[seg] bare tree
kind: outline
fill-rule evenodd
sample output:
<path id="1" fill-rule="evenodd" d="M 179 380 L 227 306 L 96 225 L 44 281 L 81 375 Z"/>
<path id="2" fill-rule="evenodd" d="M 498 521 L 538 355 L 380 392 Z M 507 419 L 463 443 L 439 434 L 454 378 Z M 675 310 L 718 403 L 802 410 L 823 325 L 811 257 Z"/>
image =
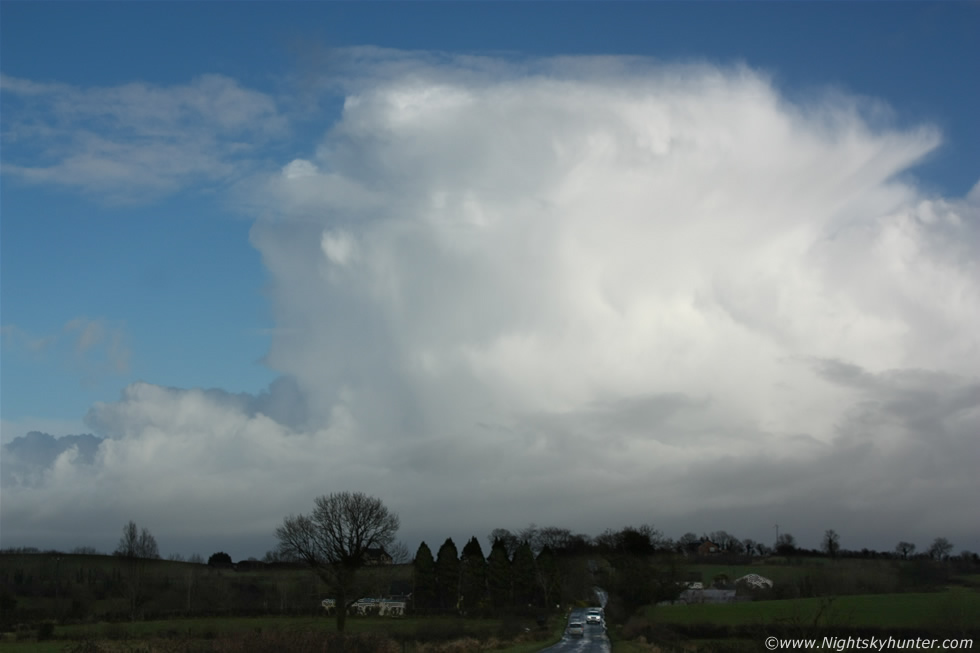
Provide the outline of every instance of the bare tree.
<path id="1" fill-rule="evenodd" d="M 953 544 L 943 537 L 938 537 L 933 542 L 929 550 L 929 554 L 934 560 L 941 561 L 948 559 L 949 556 L 953 549 Z"/>
<path id="2" fill-rule="evenodd" d="M 393 565 L 401 565 L 411 563 L 413 558 L 406 544 L 401 540 L 390 545 L 386 550 L 390 557 Z"/>
<path id="3" fill-rule="evenodd" d="M 678 550 L 686 552 L 694 549 L 700 541 L 697 535 L 692 532 L 687 532 L 678 539 L 676 543 Z"/>
<path id="4" fill-rule="evenodd" d="M 554 553 L 562 552 L 568 547 L 572 537 L 571 531 L 567 529 L 553 526 L 541 528 L 538 535 L 543 549 L 547 547 Z"/>
<path id="5" fill-rule="evenodd" d="M 540 534 L 540 530 L 534 522 L 533 522 L 519 532 L 518 537 L 521 542 L 526 542 L 530 545 L 532 552 L 536 555 L 540 552 L 542 545 Z"/>
<path id="6" fill-rule="evenodd" d="M 795 538 L 791 533 L 783 533 L 778 536 L 776 543 L 776 552 L 781 555 L 794 555 L 797 551 L 797 546 Z"/>
<path id="7" fill-rule="evenodd" d="M 488 540 L 491 546 L 499 539 L 506 549 L 508 558 L 512 558 L 520 544 L 520 540 L 517 535 L 505 528 L 495 528 L 488 536 Z"/>
<path id="8" fill-rule="evenodd" d="M 366 549 L 391 546 L 400 524 L 398 516 L 390 512 L 379 499 L 359 493 L 342 492 L 316 498 L 314 511 L 308 515 L 288 516 L 276 531 L 280 554 L 302 560 L 325 582 L 336 590 L 337 630 L 343 632 L 348 607 L 361 597 L 353 596 L 356 573 L 365 563 Z"/>
<path id="9" fill-rule="evenodd" d="M 900 541 L 896 546 L 895 551 L 898 554 L 904 559 L 908 559 L 910 555 L 914 555 L 916 548 L 916 544 L 904 541 Z"/>
<path id="10" fill-rule="evenodd" d="M 123 532 L 114 555 L 132 558 L 155 559 L 160 557 L 156 540 L 153 535 L 144 527 L 141 532 L 135 523 L 131 521 L 123 527 Z"/>
<path id="11" fill-rule="evenodd" d="M 144 582 L 147 560 L 160 558 L 156 540 L 153 535 L 144 527 L 141 531 L 133 521 L 129 521 L 123 528 L 123 532 L 114 555 L 125 558 L 126 580 L 125 587 L 126 597 L 129 602 L 131 617 L 134 621 L 137 617 L 141 607 L 145 601 Z"/>
<path id="12" fill-rule="evenodd" d="M 829 529 L 825 531 L 822 541 L 822 550 L 830 556 L 830 557 L 835 559 L 840 549 L 840 538 L 834 529 Z"/>
<path id="13" fill-rule="evenodd" d="M 722 551 L 731 552 L 735 545 L 739 544 L 739 540 L 733 535 L 723 530 L 718 530 L 708 534 L 708 539 L 719 547 Z"/>

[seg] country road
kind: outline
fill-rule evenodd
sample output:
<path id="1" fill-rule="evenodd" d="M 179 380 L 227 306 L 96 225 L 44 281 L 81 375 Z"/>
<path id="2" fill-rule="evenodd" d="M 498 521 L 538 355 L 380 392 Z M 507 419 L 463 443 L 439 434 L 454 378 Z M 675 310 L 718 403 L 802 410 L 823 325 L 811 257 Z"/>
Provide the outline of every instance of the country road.
<path id="1" fill-rule="evenodd" d="M 611 649 L 610 642 L 606 634 L 605 627 L 601 624 L 585 625 L 585 636 L 578 637 L 572 636 L 566 631 L 558 643 L 541 651 L 541 653 L 610 653 Z M 586 608 L 572 610 L 567 623 L 577 621 L 585 623 Z"/>
<path id="2" fill-rule="evenodd" d="M 598 624 L 586 624 L 587 608 L 579 608 L 571 611 L 566 622 L 566 630 L 561 639 L 558 643 L 539 652 L 541 653 L 611 653 L 611 644 L 606 633 L 605 622 Z M 577 622 L 585 624 L 585 631 L 583 636 L 574 636 L 567 631 L 567 623 Z M 607 592 L 596 586 L 594 590 L 598 606 L 604 608 L 607 600 Z"/>

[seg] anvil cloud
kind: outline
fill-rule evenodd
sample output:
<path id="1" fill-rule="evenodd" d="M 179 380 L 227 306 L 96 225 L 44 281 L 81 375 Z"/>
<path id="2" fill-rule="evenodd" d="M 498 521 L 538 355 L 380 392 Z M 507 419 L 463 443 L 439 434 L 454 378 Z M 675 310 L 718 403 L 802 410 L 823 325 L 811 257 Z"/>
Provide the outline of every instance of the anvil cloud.
<path id="1" fill-rule="evenodd" d="M 255 213 L 251 239 L 267 268 L 276 332 L 265 362 L 284 376 L 261 397 L 134 383 L 115 402 L 94 405 L 86 424 L 104 440 L 92 462 L 66 450 L 51 464 L 42 483 L 22 484 L 4 467 L 4 521 L 29 533 L 96 521 L 112 531 L 126 514 L 175 539 L 192 540 L 203 532 L 270 545 L 272 529 L 286 514 L 308 509 L 315 495 L 349 488 L 379 496 L 401 516 L 406 538 L 436 541 L 538 522 L 592 533 L 629 523 L 654 522 L 672 534 L 723 528 L 743 537 L 765 538 L 776 521 L 810 547 L 826 527 L 844 534 L 844 546 L 891 548 L 899 538 L 926 542 L 940 534 L 965 547 L 980 543 L 969 513 L 980 429 L 980 278 L 977 268 L 980 191 L 963 198 L 937 198 L 919 189 L 910 171 L 942 143 L 936 127 L 897 125 L 887 109 L 837 91 L 791 101 L 767 76 L 746 66 L 670 65 L 635 59 L 554 59 L 520 64 L 484 58 L 441 58 L 368 51 L 343 70 L 343 115 L 319 141 L 234 189 L 234 202 Z"/>

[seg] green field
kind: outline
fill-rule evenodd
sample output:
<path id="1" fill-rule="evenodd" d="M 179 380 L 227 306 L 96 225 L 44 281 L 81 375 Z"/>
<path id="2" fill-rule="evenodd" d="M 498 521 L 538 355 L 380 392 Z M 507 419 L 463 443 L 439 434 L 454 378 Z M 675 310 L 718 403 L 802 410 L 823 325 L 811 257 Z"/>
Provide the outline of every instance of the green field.
<path id="1" fill-rule="evenodd" d="M 917 570 L 913 565 L 901 561 L 848 559 L 835 561 L 820 558 L 800 559 L 790 562 L 782 558 L 775 558 L 762 563 L 744 565 L 702 564 L 689 565 L 686 569 L 689 579 L 701 580 L 708 587 L 717 576 L 723 575 L 733 582 L 742 576 L 753 573 L 772 580 L 774 584 L 775 598 L 796 598 L 802 596 L 891 593 L 909 589 L 909 583 L 917 579 L 908 577 Z M 919 589 L 933 589 L 921 585 Z"/>
<path id="2" fill-rule="evenodd" d="M 336 621 L 326 617 L 254 617 L 226 618 L 208 618 L 55 626 L 53 639 L 39 642 L 33 640 L 17 641 L 9 633 L 7 639 L 0 639 L 0 650 L 14 652 L 48 653 L 63 652 L 82 642 L 96 642 L 104 650 L 181 650 L 180 645 L 195 645 L 209 651 L 212 642 L 235 640 L 244 636 L 264 636 L 273 638 L 277 635 L 301 634 L 305 636 L 328 635 L 335 633 Z M 437 617 L 390 619 L 378 617 L 350 617 L 347 621 L 347 634 L 372 634 L 390 638 L 401 643 L 402 650 L 423 650 L 416 642 L 447 642 L 457 640 L 479 640 L 480 646 L 504 653 L 531 653 L 559 640 L 564 628 L 564 619 L 556 616 L 547 632 L 538 631 L 533 637 L 534 641 L 513 642 L 534 624 L 529 620 L 479 619 L 464 619 L 449 616 Z"/>
<path id="3" fill-rule="evenodd" d="M 669 624 L 694 624 L 705 623 L 734 626 L 761 624 L 809 625 L 855 627 L 906 628 L 950 628 L 973 627 L 980 623 L 980 592 L 961 588 L 935 593 L 916 593 L 863 595 L 700 605 L 647 606 L 645 615 L 652 623 Z"/>
<path id="4" fill-rule="evenodd" d="M 135 639 L 175 637 L 208 638 L 224 635 L 252 631 L 313 631 L 336 632 L 336 620 L 332 617 L 270 617 L 228 617 L 177 619 L 123 623 L 89 624 L 57 626 L 54 634 L 56 638 L 73 639 L 89 638 L 98 639 Z M 346 633 L 382 633 L 396 635 L 410 635 L 415 633 L 435 635 L 445 631 L 463 630 L 474 635 L 489 636 L 500 630 L 503 621 L 499 619 L 462 619 L 451 617 L 402 618 L 398 619 L 378 617 L 348 617 L 346 624 Z"/>
<path id="5" fill-rule="evenodd" d="M 6 653 L 64 653 L 66 646 L 66 642 L 56 641 L 35 642 L 31 641 L 12 641 L 0 640 L 0 649 Z"/>

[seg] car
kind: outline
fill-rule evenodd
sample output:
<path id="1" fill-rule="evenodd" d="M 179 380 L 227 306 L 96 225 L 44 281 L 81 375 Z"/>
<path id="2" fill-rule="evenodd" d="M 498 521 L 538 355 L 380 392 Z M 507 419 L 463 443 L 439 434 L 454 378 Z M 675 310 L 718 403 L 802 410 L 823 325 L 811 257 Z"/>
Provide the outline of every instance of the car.
<path id="1" fill-rule="evenodd" d="M 586 615 L 586 624 L 602 624 L 602 613 L 600 609 L 590 609 Z"/>
<path id="2" fill-rule="evenodd" d="M 567 630 L 568 634 L 573 637 L 584 637 L 585 632 L 585 628 L 582 622 L 569 622 Z"/>

